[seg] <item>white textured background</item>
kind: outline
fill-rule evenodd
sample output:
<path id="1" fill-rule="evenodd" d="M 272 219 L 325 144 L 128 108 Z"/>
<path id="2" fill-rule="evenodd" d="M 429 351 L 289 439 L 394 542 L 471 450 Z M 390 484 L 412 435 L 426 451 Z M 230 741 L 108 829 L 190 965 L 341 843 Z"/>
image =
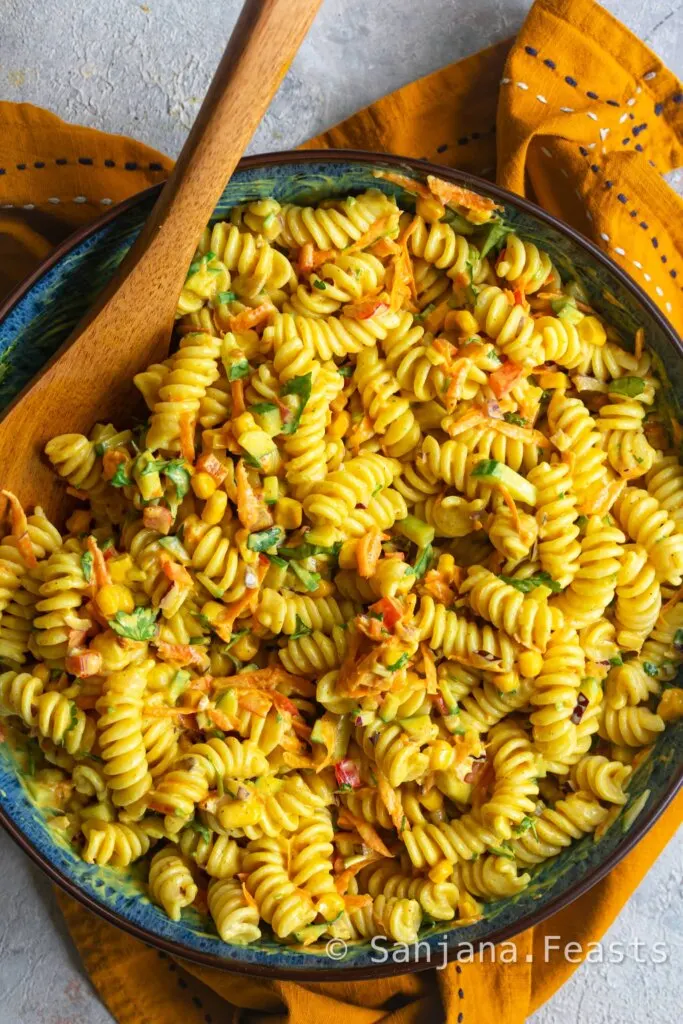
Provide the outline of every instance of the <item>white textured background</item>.
<path id="1" fill-rule="evenodd" d="M 238 12 L 238 0 L 0 0 L 0 99 L 31 102 L 48 107 L 68 120 L 134 136 L 174 156 L 181 147 Z M 526 13 L 528 0 L 325 0 L 325 5 L 252 144 L 250 152 L 289 148 L 337 121 L 378 96 L 477 49 L 514 34 Z M 643 958 L 656 941 L 667 944 L 667 962 L 648 966 L 628 955 L 622 964 L 586 964 L 533 1019 L 533 1024 L 629 1024 L 644 1019 L 653 1024 L 679 1024 L 681 1016 L 683 945 L 683 860 L 680 836 L 659 860 L 613 926 L 605 942 L 644 943 Z M 47 882 L 2 833 L 0 840 L 3 879 L 0 918 L 0 1024 L 110 1024 L 112 1018 L 97 1000 L 68 937 Z M 683 17 L 681 0 L 608 0 L 607 6 L 653 48 L 675 72 L 683 74 Z"/>

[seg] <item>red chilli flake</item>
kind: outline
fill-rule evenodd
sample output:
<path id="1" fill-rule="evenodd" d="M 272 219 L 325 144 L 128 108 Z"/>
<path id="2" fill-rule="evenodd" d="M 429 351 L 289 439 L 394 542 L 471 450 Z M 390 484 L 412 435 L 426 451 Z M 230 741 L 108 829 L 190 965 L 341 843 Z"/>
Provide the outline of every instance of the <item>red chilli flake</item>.
<path id="1" fill-rule="evenodd" d="M 588 698 L 580 692 L 577 697 L 577 702 L 570 719 L 573 724 L 578 725 L 580 722 L 589 704 Z"/>

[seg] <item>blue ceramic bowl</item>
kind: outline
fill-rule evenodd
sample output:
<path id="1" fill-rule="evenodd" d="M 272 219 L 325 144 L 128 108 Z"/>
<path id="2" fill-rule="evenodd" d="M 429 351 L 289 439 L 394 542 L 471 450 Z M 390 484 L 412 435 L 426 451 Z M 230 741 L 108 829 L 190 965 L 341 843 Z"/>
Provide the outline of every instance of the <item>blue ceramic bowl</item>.
<path id="1" fill-rule="evenodd" d="M 443 962 L 444 949 L 450 959 L 469 948 L 461 944 L 506 940 L 562 908 L 602 878 L 647 831 L 674 795 L 683 775 L 683 719 L 662 733 L 651 756 L 639 767 L 629 787 L 629 803 L 599 842 L 588 836 L 537 872 L 528 888 L 519 896 L 487 905 L 483 919 L 469 927 L 434 926 L 426 931 L 421 954 L 405 964 L 386 959 L 366 944 L 357 945 L 336 961 L 323 952 L 293 950 L 267 938 L 244 949 L 222 943 L 209 921 L 192 911 L 184 913 L 181 923 L 173 923 L 145 897 L 140 868 L 122 872 L 85 865 L 71 848 L 57 840 L 29 798 L 22 778 L 5 745 L 0 743 L 0 822 L 50 877 L 91 910 L 154 946 L 205 965 L 253 974 L 316 980 L 337 980 L 400 973 Z M 365 153 L 324 151 L 282 153 L 245 159 L 226 188 L 214 214 L 220 218 L 235 204 L 271 195 L 282 201 L 308 203 L 377 186 L 396 195 L 410 208 L 414 198 L 371 174 L 374 169 L 392 169 L 422 179 L 430 172 L 490 196 L 505 207 L 505 218 L 520 234 L 546 250 L 559 270 L 577 274 L 589 293 L 591 304 L 631 339 L 637 327 L 644 327 L 648 343 L 658 355 L 671 385 L 671 401 L 676 408 L 675 394 L 683 394 L 682 343 L 661 313 L 632 280 L 586 239 L 532 204 L 477 178 L 426 163 Z M 113 273 L 141 229 L 159 192 L 157 186 L 114 208 L 92 226 L 75 234 L 21 286 L 0 310 L 0 409 L 6 405 L 65 339 Z M 637 800 L 643 805 L 632 823 L 628 812 Z"/>

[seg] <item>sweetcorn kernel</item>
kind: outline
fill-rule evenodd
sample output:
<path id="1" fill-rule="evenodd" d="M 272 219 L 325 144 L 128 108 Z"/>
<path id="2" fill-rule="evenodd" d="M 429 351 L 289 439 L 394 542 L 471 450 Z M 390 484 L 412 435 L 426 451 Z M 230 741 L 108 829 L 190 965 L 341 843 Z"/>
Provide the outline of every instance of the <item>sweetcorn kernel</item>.
<path id="1" fill-rule="evenodd" d="M 442 219 L 446 211 L 445 207 L 437 198 L 429 197 L 430 198 L 419 196 L 416 202 L 416 213 L 428 223 L 435 223 Z"/>
<path id="2" fill-rule="evenodd" d="M 453 863 L 446 859 L 442 859 L 433 866 L 428 873 L 429 879 L 435 884 L 441 884 L 447 881 L 451 876 L 453 872 Z"/>
<path id="3" fill-rule="evenodd" d="M 540 653 L 532 651 L 525 651 L 520 654 L 518 663 L 521 675 L 527 678 L 536 678 L 541 672 L 543 665 L 543 659 Z"/>
<path id="4" fill-rule="evenodd" d="M 234 419 L 232 424 L 235 437 L 239 437 L 242 433 L 246 433 L 247 431 L 256 429 L 256 423 L 252 414 L 247 411 Z"/>
<path id="5" fill-rule="evenodd" d="M 193 490 L 196 496 L 201 499 L 208 499 L 213 495 L 217 488 L 217 484 L 211 475 L 205 472 L 199 472 L 192 477 L 191 484 Z"/>
<path id="6" fill-rule="evenodd" d="M 336 415 L 333 419 L 328 430 L 329 436 L 337 438 L 343 437 L 347 431 L 350 425 L 350 414 L 345 410 Z"/>
<path id="7" fill-rule="evenodd" d="M 276 524 L 288 530 L 296 529 L 302 525 L 302 507 L 301 503 L 292 498 L 283 497 L 279 498 L 275 506 L 275 520 Z"/>
<path id="8" fill-rule="evenodd" d="M 217 815 L 219 822 L 223 828 L 228 829 L 242 827 L 255 824 L 261 819 L 263 804 L 256 798 L 252 796 L 244 800 L 238 800 L 222 803 L 217 810 Z"/>
<path id="9" fill-rule="evenodd" d="M 448 330 L 458 329 L 464 335 L 469 336 L 477 333 L 479 329 L 477 321 L 471 312 L 464 310 L 458 310 L 447 313 L 446 324 Z"/>
<path id="10" fill-rule="evenodd" d="M 579 323 L 577 329 L 580 337 L 583 342 L 592 344 L 600 347 L 604 345 L 606 341 L 606 332 L 604 327 L 600 321 L 594 316 L 585 316 Z"/>
<path id="11" fill-rule="evenodd" d="M 675 687 L 665 691 L 658 705 L 657 712 L 664 721 L 673 721 L 683 716 L 683 689 Z"/>
<path id="12" fill-rule="evenodd" d="M 246 634 L 242 636 L 230 646 L 230 652 L 238 659 L 243 662 L 251 662 L 256 655 L 259 649 L 259 639 L 253 634 Z"/>
<path id="13" fill-rule="evenodd" d="M 519 677 L 515 671 L 509 671 L 511 672 L 497 674 L 494 678 L 495 684 L 498 690 L 503 693 L 509 693 L 517 689 L 519 685 Z"/>
<path id="14" fill-rule="evenodd" d="M 316 909 L 326 921 L 331 921 L 338 917 L 345 909 L 344 899 L 339 893 L 332 891 L 323 893 L 318 900 L 316 905 Z"/>
<path id="15" fill-rule="evenodd" d="M 329 581 L 321 578 L 314 593 L 315 598 L 324 598 L 332 596 L 335 590 L 334 585 Z"/>
<path id="16" fill-rule="evenodd" d="M 225 605 L 218 602 L 209 600 L 201 607 L 201 614 L 205 616 L 211 623 L 215 622 L 219 615 L 225 611 Z"/>
<path id="17" fill-rule="evenodd" d="M 216 489 L 208 498 L 201 515 L 202 521 L 210 525 L 216 525 L 221 522 L 226 512 L 228 499 L 225 491 Z"/>
<path id="18" fill-rule="evenodd" d="M 97 593 L 95 599 L 97 605 L 102 614 L 107 618 L 113 618 L 119 611 L 130 613 L 134 610 L 135 604 L 131 591 L 124 584 L 112 583 L 104 585 Z"/>

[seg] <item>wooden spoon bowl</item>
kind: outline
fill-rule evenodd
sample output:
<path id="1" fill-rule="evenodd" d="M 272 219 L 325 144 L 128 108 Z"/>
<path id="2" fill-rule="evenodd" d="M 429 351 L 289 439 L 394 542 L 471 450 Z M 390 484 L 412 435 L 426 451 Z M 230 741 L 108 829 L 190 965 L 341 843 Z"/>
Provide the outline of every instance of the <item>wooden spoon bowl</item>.
<path id="1" fill-rule="evenodd" d="M 0 417 L 0 485 L 18 495 L 25 507 L 39 503 L 53 521 L 61 522 L 70 500 L 62 483 L 42 455 L 45 444 L 54 433 L 88 433 L 96 421 L 127 423 L 134 408 L 132 377 L 151 363 L 163 359 L 168 351 L 177 301 L 200 234 L 308 30 L 322 0 L 247 0 L 183 150 L 142 232 L 114 278 L 67 341 Z"/>

